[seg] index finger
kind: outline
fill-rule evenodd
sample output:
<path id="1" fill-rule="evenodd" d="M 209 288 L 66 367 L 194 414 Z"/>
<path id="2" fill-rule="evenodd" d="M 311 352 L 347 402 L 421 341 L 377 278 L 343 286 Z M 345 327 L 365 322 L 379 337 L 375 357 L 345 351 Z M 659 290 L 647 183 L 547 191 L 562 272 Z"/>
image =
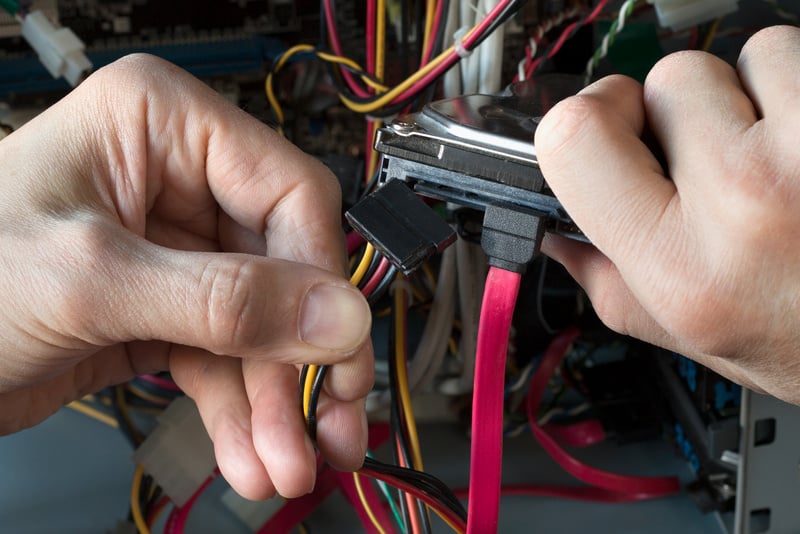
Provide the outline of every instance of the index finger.
<path id="1" fill-rule="evenodd" d="M 125 225 L 141 234 L 146 213 L 154 214 L 187 231 L 213 241 L 218 239 L 218 207 L 245 229 L 267 237 L 268 256 L 307 263 L 344 275 L 346 262 L 340 220 L 340 191 L 336 179 L 325 166 L 293 145 L 270 128 L 232 105 L 203 83 L 170 63 L 151 56 L 135 55 L 123 59 L 95 74 L 101 82 L 86 85 L 106 95 L 114 95 L 106 104 L 109 121 L 97 126 L 99 136 L 111 126 L 124 137 L 121 150 L 128 152 L 125 163 L 135 192 L 145 191 L 146 198 L 131 202 L 125 181 L 113 180 L 111 186 L 122 200 L 116 203 Z"/>
<path id="2" fill-rule="evenodd" d="M 587 87 L 576 96 L 562 101 L 546 114 L 536 130 L 535 143 L 540 166 L 546 180 L 569 214 L 591 241 L 612 260 L 631 254 L 641 253 L 648 254 L 653 235 L 676 194 L 674 184 L 665 178 L 659 163 L 640 138 L 645 122 L 642 87 L 634 80 L 621 76 L 609 76 Z"/>

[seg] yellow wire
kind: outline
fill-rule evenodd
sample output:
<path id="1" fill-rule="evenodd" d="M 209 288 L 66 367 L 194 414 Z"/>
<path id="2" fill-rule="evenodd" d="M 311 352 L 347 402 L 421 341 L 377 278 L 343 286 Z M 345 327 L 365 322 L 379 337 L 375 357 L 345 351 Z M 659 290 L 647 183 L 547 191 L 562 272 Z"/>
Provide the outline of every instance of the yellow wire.
<path id="1" fill-rule="evenodd" d="M 113 428 L 119 428 L 118 422 L 115 418 L 80 401 L 73 401 L 68 404 L 67 407 Z"/>
<path id="2" fill-rule="evenodd" d="M 356 62 L 349 58 L 330 54 L 326 52 L 319 51 L 315 53 L 319 58 L 329 62 L 348 66 L 357 71 L 363 72 L 364 69 Z M 359 76 L 365 84 L 379 92 L 383 92 L 389 89 L 388 87 L 376 81 L 370 77 L 364 74 Z"/>
<path id="3" fill-rule="evenodd" d="M 319 366 L 310 363 L 306 376 L 303 393 L 303 410 L 305 418 L 308 420 L 310 400 L 313 387 L 313 383 L 319 370 Z"/>
<path id="4" fill-rule="evenodd" d="M 711 26 L 705 39 L 702 48 L 703 51 L 709 51 L 715 37 L 721 21 L 723 17 L 718 17 L 720 18 L 715 19 Z"/>
<path id="5" fill-rule="evenodd" d="M 368 269 L 375 251 L 374 247 L 367 242 L 363 256 L 350 280 L 351 285 L 357 286 L 363 278 Z M 313 383 L 320 367 L 313 364 L 309 364 L 307 373 L 303 389 L 303 412 L 306 419 L 308 420 L 310 399 L 313 387 Z"/>
<path id="6" fill-rule="evenodd" d="M 144 477 L 144 469 L 141 465 L 136 468 L 131 488 L 130 503 L 133 519 L 140 534 L 150 534 L 150 530 L 143 516 L 140 505 L 139 496 L 143 475 Z"/>
<path id="7" fill-rule="evenodd" d="M 404 332 L 405 328 L 405 313 L 397 313 L 395 321 L 395 349 L 398 356 L 395 361 L 398 383 L 398 391 L 402 408 L 405 415 L 411 448 L 412 464 L 416 470 L 423 471 L 423 466 L 419 440 L 410 397 L 406 362 L 401 363 L 399 355 L 405 353 L 406 349 Z M 406 307 L 405 292 L 401 286 L 397 285 L 394 290 L 395 307 Z"/>
<path id="8" fill-rule="evenodd" d="M 426 5 L 425 23 L 422 50 L 422 56 L 424 58 L 425 52 L 428 48 L 431 37 L 434 18 L 435 16 L 435 0 L 427 0 Z"/>
<path id="9" fill-rule="evenodd" d="M 385 65 L 386 24 L 386 5 L 385 0 L 377 0 L 376 11 L 376 15 L 377 19 L 376 24 L 375 77 L 380 81 L 384 81 Z"/>
<path id="10" fill-rule="evenodd" d="M 363 256 L 356 269 L 350 279 L 350 283 L 354 286 L 357 286 L 361 281 L 365 275 L 368 269 L 373 257 L 375 249 L 371 243 L 367 243 Z"/>
<path id="11" fill-rule="evenodd" d="M 357 493 L 364 509 L 373 525 L 380 534 L 387 534 L 377 519 L 374 513 L 366 499 L 360 480 L 360 477 L 357 472 L 352 472 L 353 477 Z"/>

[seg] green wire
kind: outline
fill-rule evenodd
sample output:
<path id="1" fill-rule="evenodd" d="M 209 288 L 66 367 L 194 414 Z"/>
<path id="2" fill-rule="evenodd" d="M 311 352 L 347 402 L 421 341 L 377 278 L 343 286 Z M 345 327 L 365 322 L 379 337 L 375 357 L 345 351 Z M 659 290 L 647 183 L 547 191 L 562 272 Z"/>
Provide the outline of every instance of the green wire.
<path id="1" fill-rule="evenodd" d="M 387 484 L 380 480 L 375 480 L 384 495 L 390 506 L 395 520 L 402 532 L 407 532 L 405 529 L 405 524 L 398 508 Z M 371 452 L 367 450 L 366 456 L 369 458 L 374 458 Z"/>
<path id="2" fill-rule="evenodd" d="M 12 17 L 16 15 L 20 8 L 19 4 L 14 0 L 0 0 L 0 6 L 12 16 Z"/>

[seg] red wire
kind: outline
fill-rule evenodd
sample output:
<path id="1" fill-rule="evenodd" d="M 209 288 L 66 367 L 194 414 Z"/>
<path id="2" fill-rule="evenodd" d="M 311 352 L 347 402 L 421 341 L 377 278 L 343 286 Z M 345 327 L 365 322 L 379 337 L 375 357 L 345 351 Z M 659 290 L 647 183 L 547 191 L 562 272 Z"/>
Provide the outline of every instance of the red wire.
<path id="1" fill-rule="evenodd" d="M 467 526 L 460 517 L 429 494 L 415 486 L 393 476 L 376 471 L 366 467 L 362 467 L 359 471 L 360 473 L 385 482 L 390 485 L 423 501 L 431 508 L 436 510 L 440 514 L 445 517 L 460 529 L 462 532 L 466 530 Z"/>
<path id="2" fill-rule="evenodd" d="M 525 73 L 526 77 L 530 77 L 544 58 L 552 58 L 562 47 L 569 37 L 571 32 L 580 25 L 587 25 L 594 21 L 608 4 L 608 0 L 600 0 L 594 9 L 585 19 L 576 21 L 565 28 L 555 43 L 546 56 L 541 56 L 527 66 Z"/>
<path id="3" fill-rule="evenodd" d="M 365 67 L 368 73 L 374 75 L 375 73 L 376 23 L 376 4 L 375 0 L 368 0 L 366 10 L 366 65 Z"/>
<path id="4" fill-rule="evenodd" d="M 183 506 L 173 508 L 166 522 L 164 530 L 164 534 L 183 534 L 190 513 L 197 500 L 213 481 L 219 473 L 218 468 L 212 475 L 206 479 L 191 497 Z"/>
<path id="5" fill-rule="evenodd" d="M 146 374 L 144 375 L 138 375 L 138 379 L 139 378 L 145 381 L 171 391 L 183 391 L 172 381 L 154 375 Z"/>
<path id="6" fill-rule="evenodd" d="M 383 257 L 380 262 L 375 272 L 366 285 L 362 288 L 362 292 L 365 297 L 367 297 L 371 294 L 381 281 L 388 270 L 389 270 L 390 264 L 386 257 Z"/>
<path id="7" fill-rule="evenodd" d="M 352 505 L 358 516 L 366 532 L 370 534 L 375 534 L 379 532 L 378 528 L 374 525 L 358 495 L 354 480 L 354 474 L 349 472 L 342 472 L 336 471 L 339 488 Z M 371 509 L 376 519 L 386 533 L 395 534 L 396 531 L 390 518 L 381 504 L 381 500 L 371 482 L 367 477 L 361 475 L 360 483 L 367 504 Z"/>
<path id="8" fill-rule="evenodd" d="M 393 103 L 397 103 L 415 96 L 420 90 L 436 79 L 445 72 L 460 59 L 459 54 L 453 51 L 444 61 L 416 83 L 393 100 Z M 470 35 L 464 38 L 463 45 L 467 49 L 472 46 L 488 27 L 513 0 L 501 0 L 481 21 Z"/>
<path id="9" fill-rule="evenodd" d="M 433 52 L 435 39 L 434 36 L 438 35 L 442 20 L 444 2 L 438 1 L 436 9 L 434 19 L 428 43 L 421 62 L 421 66 L 427 64 L 430 60 Z"/>
<path id="10" fill-rule="evenodd" d="M 520 274 L 491 266 L 487 276 L 479 323 L 475 369 L 475 385 L 473 395 L 472 430 L 467 534 L 479 534 L 497 531 L 502 463 L 502 448 L 504 393 L 504 377 L 508 339 L 513 313 L 521 278 Z"/>
<path id="11" fill-rule="evenodd" d="M 323 4 L 328 32 L 332 47 L 336 55 L 343 56 L 341 44 L 336 27 L 331 0 L 323 0 Z M 342 75 L 349 88 L 357 95 L 362 98 L 366 98 L 371 96 L 369 92 L 360 86 L 347 69 L 341 68 Z"/>
<path id="12" fill-rule="evenodd" d="M 314 488 L 312 493 L 287 501 L 255 534 L 289 534 L 300 523 L 322 504 L 325 499 L 337 488 L 338 482 L 336 472 L 326 466 L 320 468 Z"/>
<path id="13" fill-rule="evenodd" d="M 578 479 L 593 486 L 614 492 L 638 496 L 638 500 L 675 494 L 681 490 L 677 477 L 639 477 L 622 475 L 594 468 L 579 461 L 564 450 L 555 439 L 538 425 L 536 418 L 539 411 L 542 396 L 553 374 L 560 364 L 572 343 L 579 335 L 577 328 L 572 327 L 559 334 L 548 347 L 532 380 L 527 399 L 527 414 L 534 436 L 540 444 L 565 470 Z"/>

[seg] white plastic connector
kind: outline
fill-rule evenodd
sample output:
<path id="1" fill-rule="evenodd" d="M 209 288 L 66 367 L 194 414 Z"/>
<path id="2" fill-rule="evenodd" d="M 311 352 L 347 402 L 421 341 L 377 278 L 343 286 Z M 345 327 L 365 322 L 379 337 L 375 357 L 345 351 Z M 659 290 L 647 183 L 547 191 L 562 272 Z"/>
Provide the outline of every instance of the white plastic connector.
<path id="1" fill-rule="evenodd" d="M 656 12 L 661 26 L 670 28 L 674 31 L 679 31 L 689 27 L 697 25 L 734 12 L 738 9 L 738 0 L 648 0 L 648 2 L 655 5 Z"/>
<path id="2" fill-rule="evenodd" d="M 158 417 L 158 426 L 134 453 L 134 459 L 137 464 L 142 465 L 147 473 L 151 475 L 175 504 L 180 507 L 185 504 L 214 470 L 216 465 L 213 444 L 206 431 L 194 402 L 187 397 L 181 397 L 172 402 L 168 408 Z"/>
<path id="3" fill-rule="evenodd" d="M 76 86 L 92 68 L 92 64 L 84 53 L 85 45 L 69 28 L 55 28 L 51 22 L 41 10 L 36 10 L 27 14 L 22 22 L 22 34 L 25 39 L 36 52 L 41 62 L 54 78 L 64 77 L 71 86 Z"/>
<path id="4" fill-rule="evenodd" d="M 285 502 L 283 499 L 275 498 L 262 501 L 251 501 L 240 496 L 232 489 L 228 488 L 222 495 L 221 500 L 225 507 L 237 517 L 248 527 L 250 531 L 256 532 L 276 513 L 284 506 Z"/>

